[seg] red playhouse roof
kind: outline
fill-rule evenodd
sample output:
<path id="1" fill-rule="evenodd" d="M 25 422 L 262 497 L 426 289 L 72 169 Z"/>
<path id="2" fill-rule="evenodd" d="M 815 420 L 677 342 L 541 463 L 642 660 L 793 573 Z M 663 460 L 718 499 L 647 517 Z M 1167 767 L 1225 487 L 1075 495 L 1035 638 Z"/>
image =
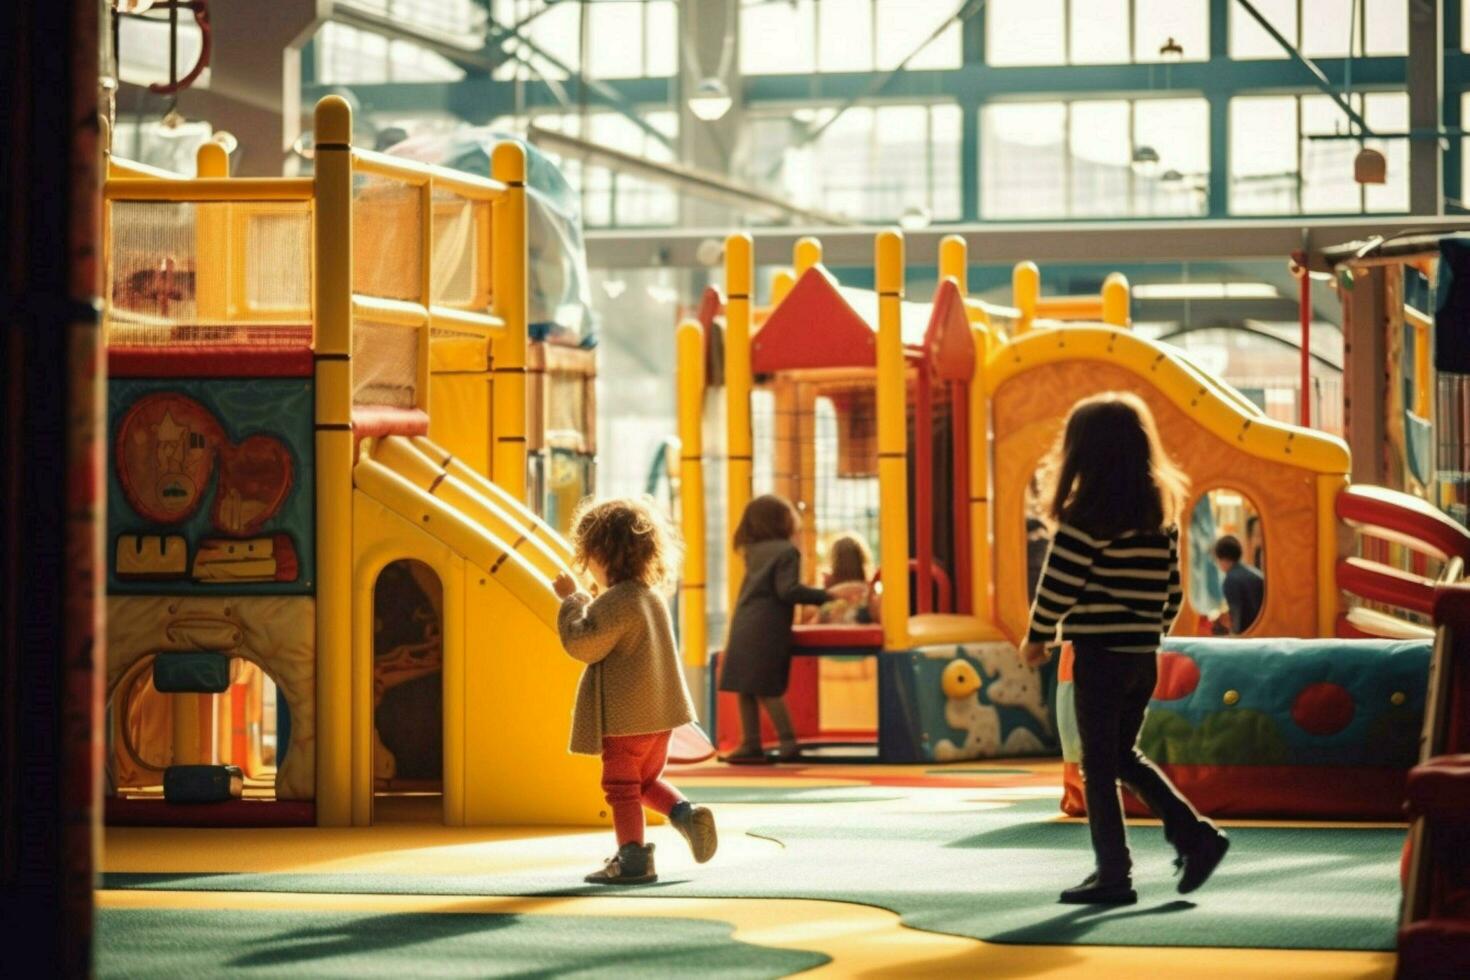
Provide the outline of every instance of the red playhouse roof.
<path id="1" fill-rule="evenodd" d="M 924 356 L 936 378 L 942 381 L 966 382 L 972 378 L 975 364 L 975 348 L 973 334 L 965 307 L 963 298 L 955 281 L 946 278 L 937 288 L 923 343 Z"/>
<path id="2" fill-rule="evenodd" d="M 802 274 L 785 298 L 771 311 L 764 324 L 753 336 L 751 348 L 752 371 L 759 374 L 804 368 L 876 367 L 876 335 L 873 328 L 846 300 L 828 274 L 817 265 Z"/>

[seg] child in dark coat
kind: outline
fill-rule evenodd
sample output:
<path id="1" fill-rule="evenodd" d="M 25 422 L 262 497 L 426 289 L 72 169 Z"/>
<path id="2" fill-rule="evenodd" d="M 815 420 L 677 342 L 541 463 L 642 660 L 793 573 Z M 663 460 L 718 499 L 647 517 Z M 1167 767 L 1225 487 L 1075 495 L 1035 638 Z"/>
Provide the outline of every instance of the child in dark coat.
<path id="1" fill-rule="evenodd" d="M 779 736 L 778 762 L 797 761 L 799 750 L 784 697 L 789 678 L 793 620 L 797 604 L 819 605 L 830 598 L 825 590 L 801 585 L 800 553 L 794 541 L 801 524 L 795 508 L 781 496 L 763 495 L 748 503 L 732 541 L 745 560 L 746 571 L 731 619 L 721 673 L 720 690 L 739 694 L 742 742 L 724 761 L 738 764 L 767 762 L 761 743 L 759 708 L 763 705 Z"/>

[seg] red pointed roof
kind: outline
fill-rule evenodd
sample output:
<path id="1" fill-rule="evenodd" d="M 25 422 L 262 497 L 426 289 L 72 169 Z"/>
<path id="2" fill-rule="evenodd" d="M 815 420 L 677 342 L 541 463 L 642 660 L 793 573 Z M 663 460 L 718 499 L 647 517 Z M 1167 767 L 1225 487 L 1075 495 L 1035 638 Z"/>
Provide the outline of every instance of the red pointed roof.
<path id="1" fill-rule="evenodd" d="M 969 381 L 973 376 L 975 361 L 975 350 L 973 334 L 960 290 L 953 279 L 944 279 L 936 290 L 931 313 L 923 344 L 925 356 L 936 378 L 946 381 Z"/>
<path id="2" fill-rule="evenodd" d="M 817 265 L 802 274 L 785 298 L 773 309 L 763 325 L 753 336 L 751 346 L 752 370 L 758 374 L 803 368 L 852 367 L 877 367 L 876 331 L 845 299 L 829 275 Z"/>

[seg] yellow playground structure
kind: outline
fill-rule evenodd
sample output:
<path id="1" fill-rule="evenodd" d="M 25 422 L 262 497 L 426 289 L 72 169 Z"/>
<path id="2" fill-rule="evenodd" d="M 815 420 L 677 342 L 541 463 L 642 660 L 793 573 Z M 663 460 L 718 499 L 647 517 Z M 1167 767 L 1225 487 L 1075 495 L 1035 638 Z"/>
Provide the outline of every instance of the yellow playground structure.
<path id="1" fill-rule="evenodd" d="M 439 793 L 447 824 L 591 824 L 604 818 L 595 760 L 566 753 L 567 724 L 580 667 L 560 650 L 551 578 L 568 566 L 567 544 L 528 504 L 528 459 L 545 448 L 549 416 L 591 450 L 592 353 L 528 342 L 526 152 L 515 142 L 496 146 L 488 179 L 355 149 L 348 104 L 330 96 L 316 107 L 315 173 L 307 178 L 231 179 L 220 147 L 206 145 L 192 180 L 113 160 L 105 193 L 110 442 L 107 676 L 111 722 L 109 820 L 136 823 L 368 825 L 384 792 Z"/>
<path id="2" fill-rule="evenodd" d="M 1346 629 L 1336 564 L 1351 533 L 1341 529 L 1335 505 L 1350 472 L 1347 446 L 1335 436 L 1274 421 L 1239 393 L 1196 367 L 1183 353 L 1130 331 L 1128 282 L 1113 273 L 1096 296 L 1042 297 L 1037 266 L 1025 262 L 1013 272 L 1013 307 L 998 306 L 967 295 L 965 240 L 951 235 L 940 246 L 937 289 L 929 303 L 908 302 L 904 294 L 904 239 L 888 230 L 875 237 L 875 291 L 844 288 L 822 264 L 820 243 L 804 238 L 795 248 L 792 270 L 776 273 L 770 305 L 756 307 L 752 240 L 742 233 L 726 239 L 724 301 L 703 303 L 707 315 L 723 306 L 723 447 L 705 447 L 705 411 L 718 407 L 704 380 L 709 316 L 679 325 L 681 521 L 689 550 L 681 613 L 684 657 L 698 667 L 721 638 L 706 636 L 711 607 L 721 605 L 705 588 L 713 563 L 703 552 L 710 520 L 731 529 L 754 493 L 778 492 L 793 500 L 805 517 L 801 543 L 806 569 L 821 568 L 830 540 L 847 531 L 864 537 L 876 559 L 881 621 L 800 626 L 793 674 L 793 711 L 803 736 L 834 739 L 871 729 L 880 710 L 887 740 L 889 713 L 909 710 L 873 695 L 878 672 L 902 670 L 890 654 L 912 654 L 917 670 L 936 672 L 966 647 L 1007 677 L 1026 623 L 1035 556 L 1028 562 L 1028 539 L 1040 524 L 1034 477 L 1073 403 L 1095 392 L 1133 391 L 1151 407 L 1167 444 L 1190 479 L 1198 509 L 1222 493 L 1246 506 L 1270 538 L 1261 558 L 1269 588 L 1251 636 L 1331 636 Z M 866 691 L 867 712 L 834 723 L 804 688 L 843 675 Z M 1187 634 L 1207 631 L 1206 610 L 1187 606 L 1177 629 Z M 722 514 L 710 511 L 703 484 L 719 477 L 727 484 Z M 741 577 L 738 555 L 727 554 L 724 580 L 732 594 Z M 1195 568 L 1202 543 L 1185 534 L 1183 565 Z M 1034 693 L 1016 701 L 1041 719 L 1046 709 Z M 945 681 L 944 689 L 956 704 L 973 689 Z M 718 712 L 721 741 L 728 741 L 730 710 Z M 852 659 L 879 654 L 872 666 L 857 672 Z M 897 762 L 910 754 L 885 750 L 884 758 Z M 1042 685 L 1017 676 L 1015 689 Z"/>

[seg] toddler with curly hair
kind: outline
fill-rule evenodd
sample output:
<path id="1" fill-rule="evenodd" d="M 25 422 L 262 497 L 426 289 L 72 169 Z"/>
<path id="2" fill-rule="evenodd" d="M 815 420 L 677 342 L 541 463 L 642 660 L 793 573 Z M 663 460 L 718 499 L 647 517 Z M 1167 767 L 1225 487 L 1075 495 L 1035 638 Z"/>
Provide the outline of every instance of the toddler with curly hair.
<path id="1" fill-rule="evenodd" d="M 559 636 L 568 654 L 586 664 L 575 704 L 570 751 L 603 757 L 602 787 L 613 816 L 619 851 L 585 881 L 595 884 L 640 884 L 656 881 L 652 844 L 644 842 L 643 806 L 665 815 L 686 840 L 699 864 L 708 861 L 718 847 L 713 815 L 707 807 L 693 805 L 663 777 L 671 732 L 696 718 L 677 653 L 669 610 L 661 592 L 669 586 L 677 559 L 676 548 L 662 515 L 647 500 L 616 499 L 585 503 L 573 523 L 574 566 L 589 573 L 598 588 L 596 597 L 580 589 L 574 577 L 563 572 L 552 584 L 562 603 L 558 618 Z"/>

